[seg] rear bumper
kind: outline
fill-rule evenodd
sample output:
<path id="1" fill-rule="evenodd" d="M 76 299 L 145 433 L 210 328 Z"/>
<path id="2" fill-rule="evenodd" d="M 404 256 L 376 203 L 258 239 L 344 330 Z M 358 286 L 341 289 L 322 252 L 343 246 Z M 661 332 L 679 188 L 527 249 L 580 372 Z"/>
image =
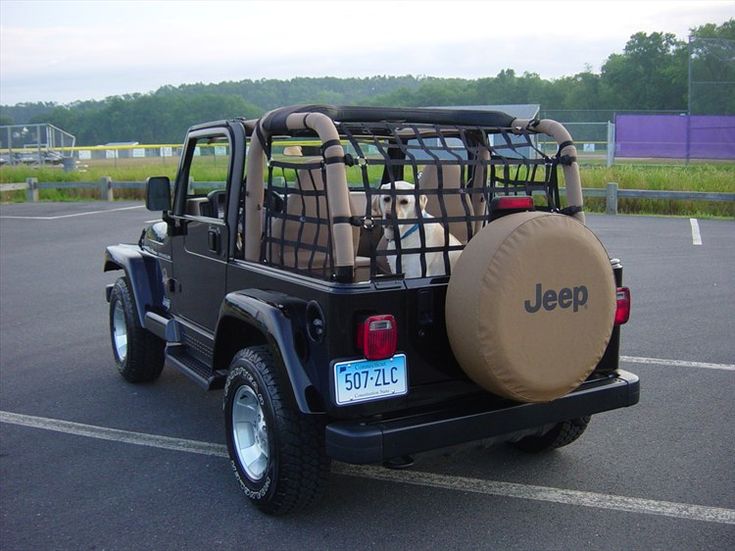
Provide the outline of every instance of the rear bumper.
<path id="1" fill-rule="evenodd" d="M 639 401 L 639 379 L 635 374 L 620 370 L 608 378 L 585 383 L 577 390 L 552 402 L 536 404 L 520 404 L 506 401 L 504 407 L 488 406 L 487 401 L 475 402 L 449 408 L 385 420 L 335 421 L 326 426 L 326 453 L 335 460 L 357 464 L 376 463 L 397 457 L 477 440 L 492 438 L 506 440 L 530 430 L 574 418 L 634 405 Z"/>

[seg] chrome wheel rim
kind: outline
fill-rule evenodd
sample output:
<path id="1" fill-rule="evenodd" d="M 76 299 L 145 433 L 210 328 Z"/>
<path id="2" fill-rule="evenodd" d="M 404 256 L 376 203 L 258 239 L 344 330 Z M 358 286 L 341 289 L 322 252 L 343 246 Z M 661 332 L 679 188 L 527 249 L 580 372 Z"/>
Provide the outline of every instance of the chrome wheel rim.
<path id="1" fill-rule="evenodd" d="M 127 325 L 126 327 L 124 312 L 121 304 L 118 300 L 114 306 L 112 320 L 112 330 L 113 344 L 117 356 L 120 362 L 124 362 L 127 355 L 127 344 L 128 340 L 127 335 Z"/>
<path id="2" fill-rule="evenodd" d="M 269 448 L 268 431 L 263 410 L 253 389 L 246 385 L 242 385 L 237 391 L 232 405 L 232 428 L 235 451 L 240 464 L 249 478 L 254 481 L 260 480 L 264 475 L 268 466 Z"/>

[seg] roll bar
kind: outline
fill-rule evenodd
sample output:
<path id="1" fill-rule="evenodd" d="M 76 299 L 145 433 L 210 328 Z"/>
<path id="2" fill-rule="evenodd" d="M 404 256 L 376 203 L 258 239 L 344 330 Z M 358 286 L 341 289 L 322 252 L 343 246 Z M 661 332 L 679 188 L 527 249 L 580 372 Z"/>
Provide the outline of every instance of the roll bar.
<path id="1" fill-rule="evenodd" d="M 324 147 L 325 168 L 327 179 L 326 191 L 330 214 L 334 266 L 338 281 L 351 281 L 355 263 L 355 255 L 352 228 L 349 222 L 351 214 L 345 167 L 345 153 L 340 141 L 340 136 L 331 117 L 323 112 L 308 112 L 302 107 L 275 109 L 256 121 L 246 121 L 248 126 L 254 125 L 248 155 L 245 212 L 245 260 L 256 262 L 260 261 L 261 247 L 260 238 L 264 225 L 264 179 L 266 163 L 266 144 L 271 136 L 287 132 L 310 129 L 316 133 Z M 570 134 L 562 124 L 552 120 L 522 119 L 513 119 L 510 128 L 517 134 L 524 132 L 543 133 L 553 137 L 559 147 L 559 155 L 566 159 L 561 163 L 564 174 L 568 206 L 580 208 L 573 215 L 580 223 L 585 223 L 579 166 L 576 159 L 577 151 Z M 483 155 L 481 150 L 480 159 L 489 160 L 489 150 Z"/>
<path id="2" fill-rule="evenodd" d="M 585 224 L 585 216 L 582 210 L 583 204 L 581 181 L 577 156 L 577 151 L 571 136 L 567 129 L 561 123 L 548 119 L 515 119 L 512 124 L 514 131 L 519 133 L 524 130 L 536 133 L 544 133 L 554 138 L 559 147 L 558 155 L 569 158 L 569 163 L 561 163 L 565 179 L 565 187 L 569 207 L 579 207 L 580 210 L 573 215 L 576 219 Z"/>
<path id="3" fill-rule="evenodd" d="M 351 214 L 344 162 L 345 153 L 340 141 L 339 135 L 332 119 L 321 113 L 301 113 L 289 113 L 285 118 L 285 126 L 287 130 L 298 130 L 311 129 L 316 133 L 323 144 L 329 144 L 324 150 L 326 177 L 328 183 L 326 190 L 331 220 L 334 268 L 337 274 L 347 276 L 351 281 L 355 258 L 355 254 L 352 236 L 352 227 L 349 222 Z M 265 115 L 258 123 L 252 137 L 248 159 L 246 192 L 248 199 L 246 203 L 245 260 L 258 262 L 260 253 L 260 237 L 264 221 L 263 203 L 264 199 L 264 182 L 265 150 L 263 141 L 267 141 L 272 133 L 268 130 L 271 112 Z"/>

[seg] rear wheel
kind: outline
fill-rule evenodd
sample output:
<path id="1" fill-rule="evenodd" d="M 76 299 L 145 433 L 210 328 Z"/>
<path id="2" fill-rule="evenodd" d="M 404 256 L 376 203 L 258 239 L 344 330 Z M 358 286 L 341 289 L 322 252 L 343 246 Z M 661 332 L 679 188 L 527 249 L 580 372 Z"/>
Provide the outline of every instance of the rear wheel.
<path id="1" fill-rule="evenodd" d="M 585 431 L 590 421 L 591 416 L 586 416 L 565 421 L 557 424 L 548 432 L 540 436 L 527 436 L 511 444 L 516 448 L 529 453 L 537 453 L 551 450 L 565 446 L 577 440 Z"/>
<path id="2" fill-rule="evenodd" d="M 119 373 L 130 382 L 136 383 L 152 381 L 158 378 L 164 365 L 164 342 L 141 326 L 135 305 L 134 298 L 127 279 L 119 278 L 114 285 L 111 295 L 109 309 L 110 332 L 114 358 Z"/>
<path id="3" fill-rule="evenodd" d="M 224 408 L 228 451 L 234 472 L 242 490 L 257 507 L 269 514 L 285 514 L 305 507 L 314 502 L 322 495 L 326 485 L 330 462 L 325 450 L 323 425 L 317 417 L 305 415 L 298 410 L 289 387 L 268 346 L 244 348 L 233 357 L 225 387 Z"/>

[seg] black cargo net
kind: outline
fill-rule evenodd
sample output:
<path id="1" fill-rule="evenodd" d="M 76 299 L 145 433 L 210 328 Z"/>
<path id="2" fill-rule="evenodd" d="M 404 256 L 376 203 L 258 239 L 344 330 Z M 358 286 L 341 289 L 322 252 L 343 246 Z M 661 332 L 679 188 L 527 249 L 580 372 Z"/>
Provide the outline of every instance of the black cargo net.
<path id="1" fill-rule="evenodd" d="M 514 133 L 510 129 L 382 123 L 346 123 L 337 126 L 344 149 L 352 215 L 350 220 L 355 248 L 355 281 L 381 278 L 438 277 L 450 275 L 452 266 L 467 242 L 494 218 L 492 198 L 505 196 L 532 196 L 536 210 L 560 210 L 557 177 L 558 157 L 548 157 L 537 147 L 533 133 Z M 264 239 L 261 259 L 267 263 L 322 279 L 334 279 L 331 221 L 326 191 L 328 185 L 322 149 L 318 146 L 279 146 L 276 137 L 269 145 L 269 156 Z"/>
<path id="2" fill-rule="evenodd" d="M 265 230 L 262 245 L 261 259 L 266 263 L 323 279 L 331 279 L 334 271 L 331 227 L 326 189 L 326 169 L 319 149 L 319 155 L 305 156 L 301 145 L 280 146 L 270 146 L 271 154 L 268 163 L 268 175 L 265 199 Z M 272 152 L 281 150 L 286 152 L 280 154 Z"/>

